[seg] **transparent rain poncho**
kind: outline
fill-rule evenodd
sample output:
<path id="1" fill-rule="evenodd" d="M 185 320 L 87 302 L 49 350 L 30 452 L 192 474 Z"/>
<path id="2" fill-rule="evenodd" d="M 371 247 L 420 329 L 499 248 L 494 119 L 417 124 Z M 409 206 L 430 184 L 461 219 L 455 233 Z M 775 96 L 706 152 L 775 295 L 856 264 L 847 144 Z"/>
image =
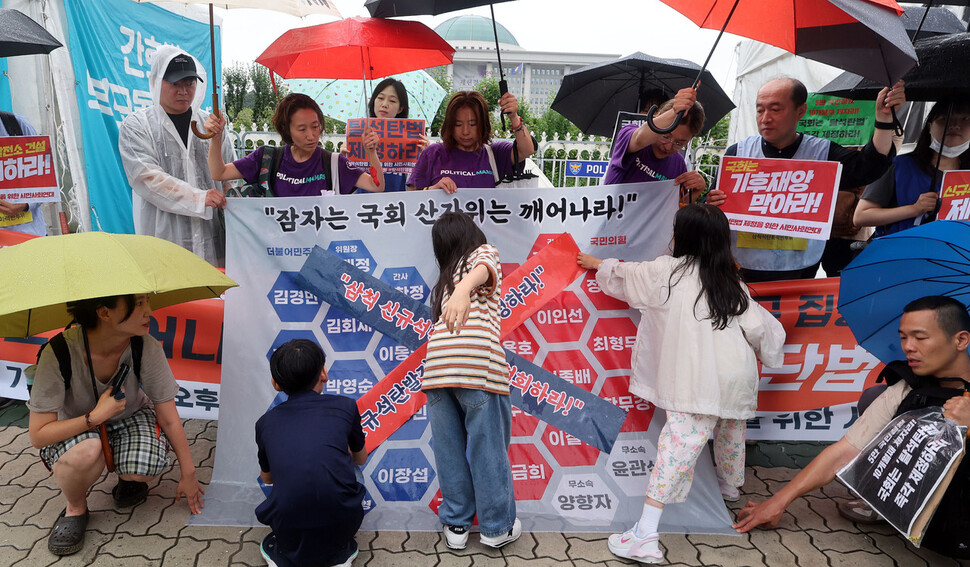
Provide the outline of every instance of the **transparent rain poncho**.
<path id="1" fill-rule="evenodd" d="M 213 188 L 227 189 L 230 184 L 213 181 L 208 168 L 208 141 L 199 139 L 190 132 L 187 149 L 174 124 L 160 104 L 162 78 L 172 58 L 184 51 L 167 44 L 156 51 L 148 74 L 153 105 L 139 110 L 124 120 L 119 129 L 119 150 L 127 178 L 132 188 L 132 201 L 135 232 L 165 239 L 186 248 L 216 266 L 223 267 L 225 262 L 225 232 L 220 212 L 205 206 L 206 192 Z M 199 109 L 208 89 L 208 82 L 198 82 L 192 106 L 193 117 L 201 127 L 209 114 Z M 223 135 L 223 160 L 231 163 L 236 157 L 227 130 Z M 199 74 L 205 80 L 207 75 L 200 63 L 194 60 Z"/>

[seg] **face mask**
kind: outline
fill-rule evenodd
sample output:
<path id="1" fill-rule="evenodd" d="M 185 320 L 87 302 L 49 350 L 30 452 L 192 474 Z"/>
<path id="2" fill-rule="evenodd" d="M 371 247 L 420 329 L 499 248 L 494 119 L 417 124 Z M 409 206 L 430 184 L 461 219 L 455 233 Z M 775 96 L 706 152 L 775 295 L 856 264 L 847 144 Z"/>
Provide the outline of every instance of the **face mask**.
<path id="1" fill-rule="evenodd" d="M 958 157 L 970 148 L 970 139 L 958 146 L 944 146 L 941 152 L 941 143 L 931 136 L 930 148 L 934 151 L 941 154 L 943 157 L 950 158 L 954 158 Z"/>

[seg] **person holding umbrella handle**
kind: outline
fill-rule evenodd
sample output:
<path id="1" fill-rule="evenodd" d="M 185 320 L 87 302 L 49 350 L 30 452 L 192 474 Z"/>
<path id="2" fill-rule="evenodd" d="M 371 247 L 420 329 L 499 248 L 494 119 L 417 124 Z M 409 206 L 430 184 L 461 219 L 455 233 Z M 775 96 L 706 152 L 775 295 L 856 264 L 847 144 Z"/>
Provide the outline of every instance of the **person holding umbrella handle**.
<path id="1" fill-rule="evenodd" d="M 680 152 L 686 147 L 703 126 L 706 115 L 701 104 L 696 101 L 696 89 L 686 88 L 679 91 L 674 98 L 661 104 L 655 115 L 656 121 L 663 129 L 674 121 L 676 116 L 683 112 L 684 118 L 669 134 L 656 133 L 648 124 L 626 126 L 620 130 L 614 143 L 611 160 L 604 178 L 603 184 L 613 184 L 645 182 L 672 179 L 679 186 L 687 204 L 695 201 L 695 196 L 700 196 L 706 188 L 706 181 L 698 171 L 687 171 L 686 162 Z M 723 191 L 714 190 L 707 197 L 707 203 L 717 206 L 724 201 Z"/>
<path id="2" fill-rule="evenodd" d="M 133 507 L 146 499 L 149 481 L 159 476 L 170 464 L 167 449 L 173 449 L 182 474 L 175 491 L 176 503 L 183 494 L 193 515 L 201 512 L 204 491 L 197 478 L 187 438 L 175 405 L 179 387 L 168 364 L 162 345 L 148 333 L 152 311 L 147 294 L 105 297 L 68 302 L 67 309 L 79 324 L 62 332 L 70 370 L 66 371 L 55 348 L 46 348 L 41 352 L 28 404 L 30 440 L 53 475 L 66 501 L 66 507 L 55 522 L 48 540 L 48 548 L 54 555 L 69 555 L 81 550 L 88 519 L 87 493 L 105 470 L 107 456 L 102 448 L 102 435 L 106 436 L 119 482 L 111 492 L 117 508 Z M 126 395 L 120 400 L 113 395 L 112 379 L 125 364 L 133 367 L 122 388 Z"/>
<path id="3" fill-rule="evenodd" d="M 455 193 L 459 187 L 468 188 L 489 188 L 497 186 L 500 180 L 513 171 L 515 165 L 535 152 L 535 142 L 518 113 L 518 101 L 512 93 L 505 93 L 499 100 L 501 112 L 510 115 L 510 126 L 515 138 L 514 142 L 502 141 L 491 141 L 492 130 L 487 102 L 480 93 L 473 91 L 463 91 L 454 94 L 448 104 L 441 132 L 442 142 L 430 145 L 421 154 L 407 182 L 408 190 L 426 190 L 441 189 L 448 193 Z"/>

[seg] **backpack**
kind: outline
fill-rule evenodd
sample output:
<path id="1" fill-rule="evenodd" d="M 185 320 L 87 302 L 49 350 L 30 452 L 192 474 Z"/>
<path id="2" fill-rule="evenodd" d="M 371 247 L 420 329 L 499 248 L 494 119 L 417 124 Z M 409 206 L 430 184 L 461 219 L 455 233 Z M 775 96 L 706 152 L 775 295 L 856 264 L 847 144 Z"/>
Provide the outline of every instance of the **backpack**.
<path id="1" fill-rule="evenodd" d="M 12 113 L 4 111 L 0 111 L 0 120 L 7 132 L 7 136 L 23 136 L 23 131 L 17 117 Z"/>
<path id="2" fill-rule="evenodd" d="M 62 331 L 53 337 L 38 350 L 36 363 L 30 366 L 24 371 L 28 393 L 32 390 L 34 376 L 42 353 L 45 347 L 50 346 L 54 353 L 64 382 L 65 392 L 71 388 L 72 369 L 70 352 Z M 144 344 L 144 338 L 140 336 L 133 336 L 130 341 L 132 356 L 132 369 L 136 378 L 140 381 L 140 368 Z"/>
<path id="3" fill-rule="evenodd" d="M 250 183 L 232 191 L 243 197 L 276 197 L 274 190 L 275 182 L 284 153 L 283 147 L 264 145 L 262 158 L 258 177 L 256 183 Z M 330 185 L 330 189 L 339 192 L 339 184 L 330 180 L 339 180 L 338 153 L 330 153 L 329 165 L 327 158 L 328 151 L 322 150 L 322 164 L 327 181 Z M 334 171 L 338 174 L 333 175 Z"/>

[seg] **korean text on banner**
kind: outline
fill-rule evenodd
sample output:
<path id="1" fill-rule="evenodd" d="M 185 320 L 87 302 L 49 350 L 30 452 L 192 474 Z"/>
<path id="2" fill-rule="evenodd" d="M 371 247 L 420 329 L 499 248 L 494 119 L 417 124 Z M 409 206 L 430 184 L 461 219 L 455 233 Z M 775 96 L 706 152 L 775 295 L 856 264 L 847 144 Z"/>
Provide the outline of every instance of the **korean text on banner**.
<path id="1" fill-rule="evenodd" d="M 944 173 L 940 195 L 941 201 L 940 209 L 937 218 L 941 220 L 970 220 L 970 170 L 961 170 L 957 171 L 948 171 Z"/>
<path id="2" fill-rule="evenodd" d="M 346 128 L 349 153 L 348 158 L 353 166 L 363 168 L 370 166 L 361 140 L 367 126 L 379 135 L 380 141 L 377 147 L 377 153 L 385 172 L 392 173 L 410 173 L 420 153 L 419 143 L 425 131 L 425 122 L 421 120 L 407 119 L 362 118 L 348 120 Z"/>
<path id="3" fill-rule="evenodd" d="M 60 197 L 56 176 L 53 164 L 51 144 L 48 136 L 33 136 L 29 137 L 0 137 L 0 199 L 15 203 L 60 202 Z"/>
<path id="4" fill-rule="evenodd" d="M 211 82 L 221 85 L 221 62 L 218 47 L 215 74 L 212 66 L 208 23 L 194 20 L 148 3 L 140 3 L 129 0 L 65 0 L 71 58 L 77 83 L 75 90 L 79 108 L 83 145 L 86 149 L 85 172 L 92 214 L 92 226 L 111 232 L 133 233 L 131 194 L 118 152 L 118 132 L 120 123 L 133 112 L 153 104 L 148 82 L 148 73 L 155 50 L 165 44 L 177 45 L 201 62 Z M 215 26 L 214 44 L 221 47 L 220 26 Z M 211 88 L 211 83 L 200 84 L 196 88 Z M 212 103 L 208 96 L 203 103 L 203 108 Z"/>
<path id="5" fill-rule="evenodd" d="M 733 230 L 780 236 L 799 236 L 810 239 L 825 240 L 829 239 L 842 166 L 836 162 L 745 158 L 726 156 L 721 162 L 717 186 L 727 194 L 727 199 L 721 207 L 728 218 Z"/>
<path id="6" fill-rule="evenodd" d="M 799 122 L 797 128 L 799 132 L 827 139 L 845 146 L 865 146 L 871 139 L 875 129 L 875 101 L 857 101 L 846 98 L 833 97 L 817 94 L 810 94 L 807 101 L 808 110 L 805 115 Z"/>

